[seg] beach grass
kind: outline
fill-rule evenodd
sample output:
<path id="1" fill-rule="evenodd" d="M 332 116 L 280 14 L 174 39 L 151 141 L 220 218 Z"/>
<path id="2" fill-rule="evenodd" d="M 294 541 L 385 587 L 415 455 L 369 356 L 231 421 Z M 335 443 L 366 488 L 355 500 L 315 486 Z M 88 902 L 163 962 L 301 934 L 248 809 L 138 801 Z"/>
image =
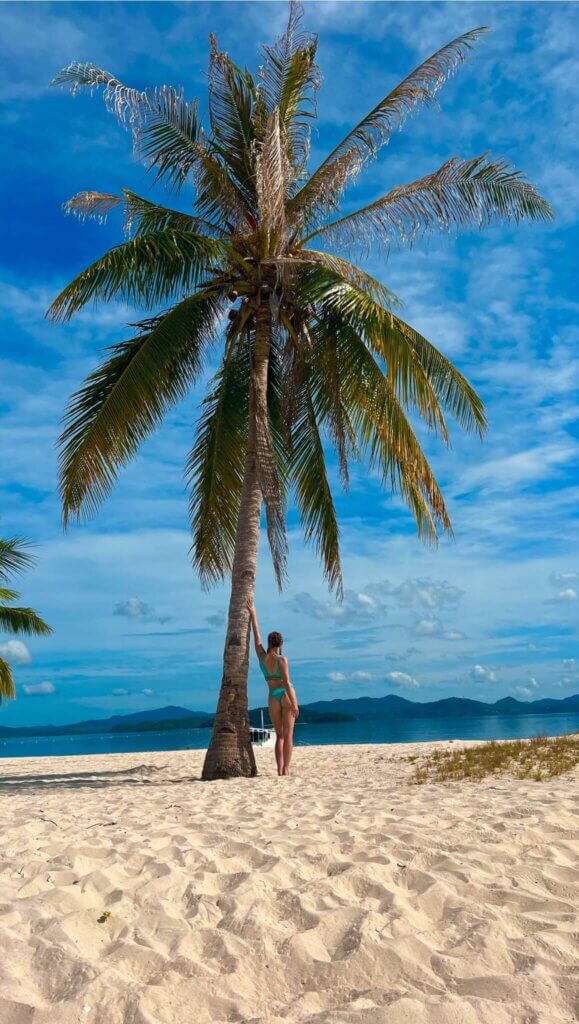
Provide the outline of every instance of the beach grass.
<path id="1" fill-rule="evenodd" d="M 528 739 L 509 741 L 494 741 L 471 747 L 463 747 L 452 750 L 434 750 L 416 763 L 416 759 L 412 759 L 416 769 L 411 783 L 418 785 L 427 783 L 465 780 L 475 782 L 494 775 L 510 774 L 519 779 L 526 779 L 540 782 L 569 772 L 579 764 L 579 733 L 552 738 L 540 735 Z"/>

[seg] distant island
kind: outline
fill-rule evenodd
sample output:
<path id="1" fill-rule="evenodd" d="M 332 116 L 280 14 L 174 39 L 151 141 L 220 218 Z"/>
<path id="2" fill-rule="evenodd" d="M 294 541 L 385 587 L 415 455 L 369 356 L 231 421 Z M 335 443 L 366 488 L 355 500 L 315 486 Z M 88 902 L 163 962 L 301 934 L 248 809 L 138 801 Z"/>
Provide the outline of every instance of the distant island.
<path id="1" fill-rule="evenodd" d="M 90 735 L 207 729 L 213 727 L 214 715 L 205 712 L 192 710 L 177 706 L 166 707 L 122 715 L 117 715 L 102 719 L 94 719 L 57 726 L 0 727 L 0 738 L 75 735 Z M 309 724 L 341 723 L 355 721 L 355 717 L 350 714 L 333 710 L 323 711 L 312 710 L 308 706 L 300 708 L 300 724 Z M 249 710 L 251 725 L 259 725 L 263 714 L 265 723 L 269 721 L 267 707 Z"/>
<path id="2" fill-rule="evenodd" d="M 560 699 L 549 698 L 527 702 L 508 697 L 489 703 L 463 698 L 450 698 L 429 702 L 414 702 L 393 694 L 378 698 L 364 697 L 315 702 L 301 706 L 298 723 L 303 726 L 354 722 L 359 720 L 418 719 L 447 719 L 555 714 L 579 710 L 579 694 Z M 177 706 L 167 707 L 56 726 L 0 727 L 0 738 L 35 736 L 89 735 L 210 729 L 215 716 L 206 712 L 196 711 Z M 267 707 L 250 709 L 249 713 L 251 725 L 260 725 L 262 712 L 264 721 L 268 721 Z"/>

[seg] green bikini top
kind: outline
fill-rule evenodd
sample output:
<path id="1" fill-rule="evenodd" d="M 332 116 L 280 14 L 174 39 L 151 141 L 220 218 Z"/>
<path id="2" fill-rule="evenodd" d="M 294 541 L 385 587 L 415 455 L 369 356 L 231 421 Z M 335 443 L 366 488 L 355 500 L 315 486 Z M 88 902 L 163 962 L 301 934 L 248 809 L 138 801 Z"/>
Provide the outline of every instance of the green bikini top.
<path id="1" fill-rule="evenodd" d="M 282 673 L 280 661 L 280 656 L 276 656 L 278 659 L 277 671 L 272 675 L 268 670 L 265 661 L 265 655 L 261 655 L 259 658 L 259 664 L 266 681 L 272 681 L 281 680 L 282 676 Z"/>

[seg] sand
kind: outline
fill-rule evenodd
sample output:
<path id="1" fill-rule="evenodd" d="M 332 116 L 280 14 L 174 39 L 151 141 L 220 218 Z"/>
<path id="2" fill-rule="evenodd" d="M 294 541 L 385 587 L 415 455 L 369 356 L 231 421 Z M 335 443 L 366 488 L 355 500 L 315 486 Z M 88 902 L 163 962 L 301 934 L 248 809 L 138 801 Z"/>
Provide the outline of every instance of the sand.
<path id="1" fill-rule="evenodd" d="M 0 761 L 0 1024 L 204 1024 L 210 1022 L 341 1024 L 556 1024 L 578 1019 L 578 775 L 537 783 L 504 778 L 480 783 L 408 784 L 412 769 L 405 757 L 432 745 L 297 748 L 293 778 L 277 779 L 269 750 L 258 753 L 259 779 L 200 784 L 201 751 Z"/>

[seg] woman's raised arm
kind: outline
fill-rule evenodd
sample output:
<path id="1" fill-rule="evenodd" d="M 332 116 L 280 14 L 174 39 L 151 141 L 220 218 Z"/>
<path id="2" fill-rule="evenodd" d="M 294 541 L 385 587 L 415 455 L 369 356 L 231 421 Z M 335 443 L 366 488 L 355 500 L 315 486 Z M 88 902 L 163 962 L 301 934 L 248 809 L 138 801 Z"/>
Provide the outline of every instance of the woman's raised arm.
<path id="1" fill-rule="evenodd" d="M 249 601 L 248 604 L 248 610 L 249 610 L 251 627 L 253 632 L 255 649 L 257 656 L 260 657 L 266 653 L 261 640 L 256 611 L 253 601 Z"/>

